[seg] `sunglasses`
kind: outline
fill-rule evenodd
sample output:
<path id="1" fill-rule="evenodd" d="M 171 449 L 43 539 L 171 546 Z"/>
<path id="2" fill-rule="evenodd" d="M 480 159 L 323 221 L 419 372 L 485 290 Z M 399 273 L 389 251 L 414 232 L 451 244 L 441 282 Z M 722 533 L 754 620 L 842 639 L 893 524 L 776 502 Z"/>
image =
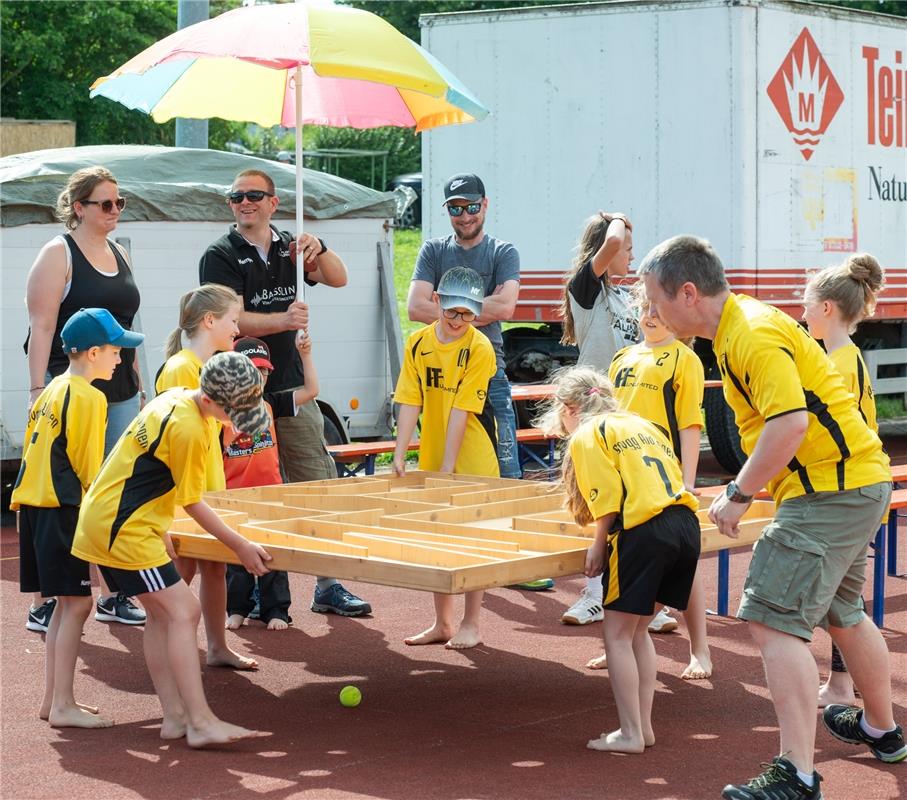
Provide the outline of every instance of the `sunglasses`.
<path id="1" fill-rule="evenodd" d="M 228 194 L 228 199 L 231 204 L 241 204 L 246 198 L 251 202 L 260 202 L 266 197 L 273 197 L 273 194 L 262 190 L 251 190 L 249 191 L 235 191 Z"/>
<path id="2" fill-rule="evenodd" d="M 102 201 L 90 200 L 85 200 L 79 201 L 84 205 L 98 205 L 104 213 L 111 213 L 115 204 L 117 210 L 122 211 L 126 204 L 126 199 L 122 197 L 118 197 L 115 201 L 108 199 Z"/>
<path id="3" fill-rule="evenodd" d="M 475 215 L 479 213 L 482 207 L 482 202 L 474 202 L 463 206 L 447 204 L 448 214 L 452 217 L 459 217 L 463 214 L 464 210 L 471 215 Z"/>
<path id="4" fill-rule="evenodd" d="M 470 322 L 474 320 L 476 316 L 476 314 L 470 311 L 458 311 L 454 309 L 443 309 L 442 313 L 446 319 L 452 320 L 460 318 L 465 322 Z"/>

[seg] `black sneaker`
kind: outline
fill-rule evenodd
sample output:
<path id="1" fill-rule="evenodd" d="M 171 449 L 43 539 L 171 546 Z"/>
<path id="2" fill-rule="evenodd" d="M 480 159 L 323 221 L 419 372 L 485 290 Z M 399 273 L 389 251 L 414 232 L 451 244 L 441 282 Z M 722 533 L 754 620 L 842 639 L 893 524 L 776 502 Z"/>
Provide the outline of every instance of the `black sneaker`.
<path id="1" fill-rule="evenodd" d="M 145 611 L 135 605 L 129 597 L 121 593 L 106 597 L 100 596 L 97 601 L 95 617 L 96 621 L 111 622 L 116 622 L 129 625 L 140 625 L 145 623 L 146 619 Z"/>
<path id="2" fill-rule="evenodd" d="M 52 616 L 58 600 L 54 597 L 46 600 L 37 608 L 30 605 L 27 616 L 26 629 L 30 631 L 39 632 L 47 632 L 50 625 Z"/>
<path id="3" fill-rule="evenodd" d="M 322 592 L 316 584 L 311 610 L 318 613 L 334 613 L 345 616 L 359 616 L 371 613 L 371 608 L 370 604 L 346 590 L 341 584 L 335 583 Z"/>
<path id="4" fill-rule="evenodd" d="M 762 774 L 741 785 L 727 785 L 722 792 L 722 797 L 728 800 L 823 800 L 820 788 L 821 777 L 817 772 L 813 772 L 814 783 L 812 787 L 807 786 L 799 777 L 795 766 L 788 760 L 780 756 L 773 759 L 770 764 L 763 764 L 766 768 Z"/>
<path id="5" fill-rule="evenodd" d="M 886 733 L 881 737 L 875 738 L 864 732 L 860 724 L 864 712 L 859 707 L 836 704 L 832 704 L 825 707 L 823 714 L 823 723 L 831 735 L 844 742 L 852 744 L 866 744 L 877 758 L 886 763 L 896 763 L 907 759 L 907 748 L 901 726 L 896 726 L 894 730 Z"/>

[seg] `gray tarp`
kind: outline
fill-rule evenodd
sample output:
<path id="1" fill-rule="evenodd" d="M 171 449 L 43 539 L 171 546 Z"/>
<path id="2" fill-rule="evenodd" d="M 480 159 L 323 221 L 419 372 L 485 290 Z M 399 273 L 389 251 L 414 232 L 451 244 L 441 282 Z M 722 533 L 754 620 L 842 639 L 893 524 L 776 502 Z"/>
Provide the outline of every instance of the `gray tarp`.
<path id="1" fill-rule="evenodd" d="M 233 221 L 224 198 L 236 174 L 246 169 L 262 169 L 274 179 L 280 201 L 276 218 L 293 219 L 295 214 L 295 166 L 254 157 L 213 150 L 130 145 L 111 145 L 52 149 L 14 155 L 0 159 L 0 225 L 10 227 L 34 223 L 53 223 L 56 200 L 69 175 L 83 167 L 102 165 L 113 173 L 127 202 L 121 221 Z M 304 216 L 319 219 L 395 217 L 395 194 L 376 191 L 344 179 L 314 170 L 304 169 Z"/>

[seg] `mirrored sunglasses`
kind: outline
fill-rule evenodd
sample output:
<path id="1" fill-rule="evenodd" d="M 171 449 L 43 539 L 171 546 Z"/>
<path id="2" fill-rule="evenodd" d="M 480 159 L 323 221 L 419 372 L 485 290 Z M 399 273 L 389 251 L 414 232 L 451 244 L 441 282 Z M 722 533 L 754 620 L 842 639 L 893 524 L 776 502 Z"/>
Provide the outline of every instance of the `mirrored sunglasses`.
<path id="1" fill-rule="evenodd" d="M 471 215 L 475 215 L 479 213 L 482 206 L 482 202 L 474 202 L 464 206 L 447 204 L 448 214 L 452 217 L 459 217 L 463 214 L 464 210 Z"/>
<path id="2" fill-rule="evenodd" d="M 260 202 L 266 197 L 273 197 L 273 194 L 262 190 L 252 190 L 250 191 L 235 191 L 228 194 L 228 199 L 231 204 L 241 204 L 246 198 L 251 202 Z"/>
<path id="3" fill-rule="evenodd" d="M 98 205 L 104 213 L 111 213 L 115 204 L 117 210 L 122 211 L 126 204 L 126 199 L 122 197 L 118 197 L 115 201 L 108 199 L 102 201 L 92 200 L 85 200 L 79 201 L 84 205 Z"/>

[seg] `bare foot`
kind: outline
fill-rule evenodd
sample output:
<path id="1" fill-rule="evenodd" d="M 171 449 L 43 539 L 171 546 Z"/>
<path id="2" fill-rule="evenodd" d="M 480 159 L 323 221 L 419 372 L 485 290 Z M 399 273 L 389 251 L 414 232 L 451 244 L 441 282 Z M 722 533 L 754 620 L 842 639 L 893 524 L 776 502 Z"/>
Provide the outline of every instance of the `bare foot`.
<path id="1" fill-rule="evenodd" d="M 685 680 L 702 680 L 710 678 L 712 674 L 712 665 L 709 652 L 707 651 L 703 654 L 691 654 L 690 662 L 681 674 L 681 678 Z"/>
<path id="2" fill-rule="evenodd" d="M 52 727 L 102 728 L 112 727 L 114 722 L 95 713 L 91 713 L 77 706 L 61 709 L 51 708 L 48 721 Z"/>
<path id="3" fill-rule="evenodd" d="M 254 659 L 249 657 L 243 656 L 228 648 L 226 651 L 209 651 L 207 655 L 206 662 L 208 666 L 213 666 L 226 667 L 241 670 L 257 670 L 259 666 L 258 662 Z"/>
<path id="4" fill-rule="evenodd" d="M 605 653 L 588 661 L 586 664 L 587 669 L 600 670 L 607 669 L 607 657 Z"/>
<path id="5" fill-rule="evenodd" d="M 187 735 L 187 724 L 184 716 L 180 716 L 172 719 L 164 718 L 161 725 L 160 738 L 166 740 L 170 740 L 181 739 Z"/>
<path id="6" fill-rule="evenodd" d="M 288 628 L 288 623 L 280 618 L 272 618 L 267 625 L 267 630 L 272 630 L 276 631 L 280 630 L 284 630 Z"/>
<path id="7" fill-rule="evenodd" d="M 828 681 L 820 687 L 818 695 L 818 707 L 823 708 L 828 705 L 834 704 L 851 705 L 855 705 L 856 701 L 856 697 L 854 691 L 852 681 L 843 681 L 839 680 L 835 681 L 830 677 Z"/>
<path id="8" fill-rule="evenodd" d="M 446 649 L 460 650 L 472 648 L 482 643 L 478 627 L 474 625 L 463 623 L 457 632 L 445 645 Z"/>
<path id="9" fill-rule="evenodd" d="M 270 736 L 270 733 L 251 730 L 227 723 L 217 718 L 200 727 L 187 726 L 186 735 L 187 744 L 194 748 L 202 748 L 226 744 L 246 739 Z"/>
<path id="10" fill-rule="evenodd" d="M 99 714 L 99 708 L 91 705 L 83 704 L 77 702 L 76 705 L 79 709 L 91 714 Z M 49 719 L 50 713 L 49 707 L 46 711 L 42 706 L 39 712 L 39 718 L 46 721 Z"/>
<path id="11" fill-rule="evenodd" d="M 655 745 L 655 736 L 653 730 L 649 729 L 648 731 L 644 730 L 643 735 L 643 741 L 646 748 L 651 747 Z M 609 734 L 607 732 L 602 732 L 599 737 L 603 739 L 607 738 Z"/>
<path id="12" fill-rule="evenodd" d="M 225 629 L 230 630 L 237 630 L 244 625 L 248 624 L 247 618 L 240 614 L 233 614 L 228 617 L 225 625 Z"/>
<path id="13" fill-rule="evenodd" d="M 604 734 L 597 739 L 587 741 L 587 749 L 610 752 L 618 752 L 636 754 L 644 752 L 646 746 L 642 737 L 637 738 L 625 736 L 620 728 L 606 735 Z"/>
<path id="14" fill-rule="evenodd" d="M 404 643 L 411 646 L 416 646 L 443 643 L 447 642 L 451 637 L 451 628 L 437 623 L 430 628 L 414 636 L 405 638 Z"/>

